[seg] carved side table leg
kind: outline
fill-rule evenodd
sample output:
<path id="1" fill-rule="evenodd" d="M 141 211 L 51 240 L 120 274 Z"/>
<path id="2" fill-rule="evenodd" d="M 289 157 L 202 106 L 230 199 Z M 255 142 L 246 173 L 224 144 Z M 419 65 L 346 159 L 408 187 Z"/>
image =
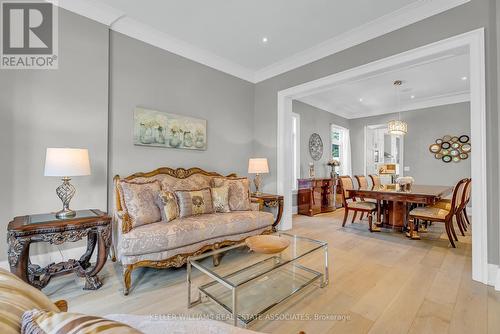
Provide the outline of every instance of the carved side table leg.
<path id="1" fill-rule="evenodd" d="M 107 259 L 109 250 L 110 242 L 110 226 L 105 226 L 98 229 L 96 234 L 98 250 L 97 257 L 97 261 L 94 267 L 87 270 L 83 270 L 78 275 L 85 277 L 86 281 L 85 285 L 84 290 L 94 290 L 99 289 L 102 285 L 101 281 L 97 275 L 100 271 L 104 265 Z M 89 233 L 89 240 L 92 238 L 91 235 L 96 233 Z M 95 242 L 94 245 L 95 248 Z"/>
<path id="2" fill-rule="evenodd" d="M 283 199 L 278 199 L 280 200 L 275 200 L 268 202 L 264 202 L 264 204 L 265 206 L 270 208 L 277 207 L 277 214 L 275 220 L 275 221 L 272 226 L 274 233 L 277 229 L 277 226 L 280 222 L 282 217 L 283 211 Z"/>
<path id="3" fill-rule="evenodd" d="M 16 238 L 14 234 L 9 233 L 8 240 L 8 259 L 11 273 L 15 274 L 17 276 L 27 283 L 31 284 L 31 283 L 28 277 L 29 251 L 31 240 L 28 238 L 23 239 L 19 238 Z"/>
<path id="4" fill-rule="evenodd" d="M 90 259 L 95 249 L 96 244 L 97 240 L 97 235 L 95 231 L 89 231 L 88 235 L 87 236 L 87 247 L 86 251 L 81 257 L 79 261 L 83 269 L 86 269 L 90 267 Z"/>

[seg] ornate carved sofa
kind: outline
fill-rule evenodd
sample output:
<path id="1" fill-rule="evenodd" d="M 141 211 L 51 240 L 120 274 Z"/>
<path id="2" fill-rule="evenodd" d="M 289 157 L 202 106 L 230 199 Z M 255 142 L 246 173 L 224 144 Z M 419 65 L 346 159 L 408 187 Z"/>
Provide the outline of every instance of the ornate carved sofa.
<path id="1" fill-rule="evenodd" d="M 131 220 L 123 201 L 123 196 L 120 189 L 120 182 L 146 183 L 156 180 L 160 182 L 162 190 L 174 191 L 179 190 L 192 190 L 210 187 L 212 179 L 221 175 L 214 172 L 207 172 L 198 168 L 182 169 L 161 168 L 148 173 L 136 173 L 124 178 L 117 175 L 114 179 L 115 188 L 115 209 L 113 217 L 113 229 L 114 261 L 119 260 L 123 267 L 124 294 L 128 295 L 131 284 L 131 272 L 138 267 L 149 267 L 156 268 L 179 267 L 185 264 L 188 257 L 243 241 L 247 237 L 255 235 L 273 233 L 276 223 L 272 213 L 259 211 L 258 205 L 252 205 L 252 211 L 234 211 L 227 213 L 205 214 L 176 219 L 167 223 L 162 221 L 132 228 Z M 234 173 L 225 177 L 235 177 Z M 218 259 L 213 258 L 216 265 Z"/>

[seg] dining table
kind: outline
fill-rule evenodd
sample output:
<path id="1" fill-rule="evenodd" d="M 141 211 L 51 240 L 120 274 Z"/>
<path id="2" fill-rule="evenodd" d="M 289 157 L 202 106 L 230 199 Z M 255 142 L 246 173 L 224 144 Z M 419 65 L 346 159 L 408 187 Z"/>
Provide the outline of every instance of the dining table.
<path id="1" fill-rule="evenodd" d="M 407 225 L 407 221 L 409 205 L 413 204 L 418 205 L 432 205 L 452 192 L 453 186 L 420 185 L 414 184 L 408 187 L 403 187 L 398 184 L 384 184 L 372 187 L 355 189 L 349 190 L 349 195 L 365 200 L 368 199 L 373 199 L 377 201 L 377 225 L 397 229 L 404 229 Z"/>

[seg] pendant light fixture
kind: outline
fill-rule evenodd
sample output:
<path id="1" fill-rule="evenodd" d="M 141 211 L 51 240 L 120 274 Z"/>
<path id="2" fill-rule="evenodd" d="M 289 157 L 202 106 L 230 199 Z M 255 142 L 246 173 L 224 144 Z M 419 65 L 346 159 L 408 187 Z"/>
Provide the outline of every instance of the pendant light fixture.
<path id="1" fill-rule="evenodd" d="M 408 128 L 408 127 L 407 123 L 401 120 L 400 103 L 400 101 L 399 90 L 403 82 L 400 80 L 396 80 L 393 84 L 395 88 L 396 102 L 397 109 L 398 113 L 398 119 L 396 120 L 392 120 L 388 122 L 388 130 L 389 134 L 394 135 L 401 136 L 407 134 Z"/>

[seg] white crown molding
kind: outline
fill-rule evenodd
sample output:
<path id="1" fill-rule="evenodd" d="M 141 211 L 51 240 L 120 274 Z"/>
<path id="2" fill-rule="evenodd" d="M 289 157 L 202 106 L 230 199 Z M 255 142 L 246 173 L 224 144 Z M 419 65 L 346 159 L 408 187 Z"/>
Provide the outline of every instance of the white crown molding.
<path id="1" fill-rule="evenodd" d="M 134 38 L 162 49 L 207 66 L 248 81 L 253 82 L 254 76 L 254 71 L 248 69 L 240 65 L 197 47 L 168 35 L 148 25 L 127 17 L 123 17 L 115 22 L 111 27 L 112 30 Z"/>
<path id="2" fill-rule="evenodd" d="M 109 26 L 115 21 L 121 17 L 125 16 L 125 13 L 108 5 L 102 3 L 98 1 L 92 0 L 44 0 L 59 7 L 103 24 Z"/>
<path id="3" fill-rule="evenodd" d="M 398 108 L 373 110 L 368 112 L 358 111 L 335 110 L 326 103 L 312 101 L 305 98 L 298 100 L 315 107 L 348 119 L 353 119 L 376 116 L 393 113 L 409 111 L 428 108 L 470 101 L 470 91 L 463 91 L 449 94 L 438 95 L 431 97 L 415 101 L 415 102 L 402 105 Z"/>
<path id="4" fill-rule="evenodd" d="M 121 11 L 95 0 L 45 0 L 65 9 L 109 26 L 112 30 L 117 31 L 165 50 L 250 82 L 256 83 L 302 66 L 380 36 L 468 2 L 471 0 L 420 0 L 402 8 L 324 42 L 257 71 L 252 70 L 210 52 L 174 38 L 152 27 L 129 18 Z"/>
<path id="5" fill-rule="evenodd" d="M 255 81 L 260 82 L 275 76 L 302 66 L 362 43 L 412 24 L 455 7 L 469 2 L 471 0 L 420 0 L 397 10 L 335 37 L 315 46 L 257 71 L 255 75 Z"/>

